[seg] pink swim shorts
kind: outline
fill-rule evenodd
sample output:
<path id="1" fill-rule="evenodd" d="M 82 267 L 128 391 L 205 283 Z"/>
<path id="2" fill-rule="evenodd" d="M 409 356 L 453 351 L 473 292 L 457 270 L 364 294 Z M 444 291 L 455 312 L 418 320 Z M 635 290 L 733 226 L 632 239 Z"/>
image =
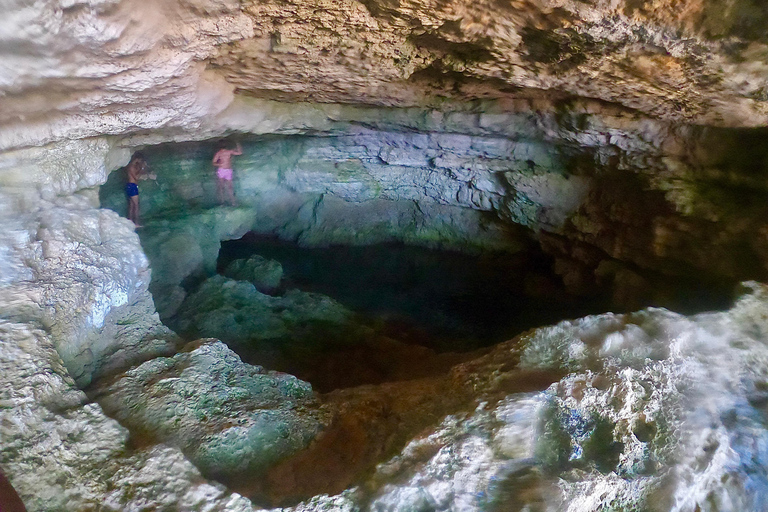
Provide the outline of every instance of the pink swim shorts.
<path id="1" fill-rule="evenodd" d="M 217 174 L 218 178 L 229 181 L 232 181 L 233 175 L 233 170 L 231 169 L 224 168 L 220 168 L 217 170 Z"/>

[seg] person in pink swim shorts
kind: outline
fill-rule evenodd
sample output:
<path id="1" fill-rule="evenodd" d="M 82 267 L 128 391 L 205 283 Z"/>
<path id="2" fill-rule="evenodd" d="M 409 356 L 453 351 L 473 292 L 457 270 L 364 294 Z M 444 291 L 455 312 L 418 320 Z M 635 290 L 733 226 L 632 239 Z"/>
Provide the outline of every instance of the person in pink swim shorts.
<path id="1" fill-rule="evenodd" d="M 220 204 L 228 203 L 233 206 L 236 206 L 236 200 L 234 195 L 233 182 L 232 156 L 243 155 L 240 143 L 237 143 L 235 148 L 233 149 L 228 141 L 223 140 L 218 144 L 218 149 L 213 158 L 213 165 L 217 168 L 216 172 L 217 180 L 217 196 Z"/>

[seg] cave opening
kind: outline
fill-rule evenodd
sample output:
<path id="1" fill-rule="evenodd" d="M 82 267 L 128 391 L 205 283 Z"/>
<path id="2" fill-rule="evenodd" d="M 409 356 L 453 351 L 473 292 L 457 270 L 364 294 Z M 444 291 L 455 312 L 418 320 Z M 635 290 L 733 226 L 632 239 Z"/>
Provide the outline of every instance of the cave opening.
<path id="1" fill-rule="evenodd" d="M 280 357 L 222 333 L 222 338 L 249 362 L 260 365 L 269 360 L 271 368 L 291 373 L 316 385 L 322 391 L 390 380 L 416 378 L 438 371 L 534 327 L 555 323 L 563 319 L 598 313 L 611 306 L 609 295 L 597 292 L 586 296 L 569 293 L 552 270 L 553 260 L 532 244 L 517 253 L 499 252 L 470 253 L 391 242 L 357 246 L 333 245 L 322 247 L 305 247 L 293 242 L 250 232 L 238 240 L 223 241 L 216 268 L 220 275 L 243 279 L 249 277 L 270 296 L 286 298 L 296 291 L 328 297 L 353 313 L 345 322 L 316 320 L 304 335 L 328 340 L 305 361 L 295 357 Z M 233 266 L 242 269 L 248 261 L 256 266 L 247 276 L 232 270 Z M 274 264 L 280 267 L 279 283 L 274 282 Z M 412 365 L 414 356 L 419 359 L 418 365 Z M 317 372 L 325 366 L 328 372 Z"/>
<path id="2" fill-rule="evenodd" d="M 565 286 L 561 277 L 554 272 L 555 261 L 533 242 L 515 253 L 491 252 L 469 253 L 393 242 L 359 246 L 333 245 L 322 247 L 304 247 L 294 242 L 250 232 L 241 238 L 222 242 L 217 265 L 217 274 L 232 277 L 234 268 L 254 261 L 257 268 L 234 278 L 264 280 L 276 263 L 280 268 L 279 283 L 266 284 L 265 294 L 283 298 L 290 289 L 329 297 L 354 313 L 354 319 L 345 324 L 320 322 L 300 335 L 325 340 L 317 350 L 297 356 L 277 356 L 274 350 L 261 350 L 255 345 L 222 334 L 222 339 L 249 362 L 288 372 L 310 382 L 323 392 L 357 385 L 420 377 L 441 371 L 494 345 L 537 327 L 611 310 L 617 313 L 631 312 L 633 305 L 617 303 L 609 290 L 598 288 L 575 294 Z M 676 278 L 671 285 L 676 293 L 665 297 L 665 306 L 678 310 L 696 312 L 725 307 L 730 299 L 730 287 Z M 417 366 L 410 364 L 415 356 L 421 360 Z"/>
<path id="3" fill-rule="evenodd" d="M 386 125 L 375 127 L 348 126 L 337 133 L 240 137 L 244 155 L 235 157 L 236 206 L 218 204 L 212 163 L 217 141 L 169 143 L 141 148 L 158 180 L 140 183 L 144 227 L 138 231 L 152 268 L 151 291 L 162 320 L 186 339 L 219 337 L 248 362 L 299 376 L 321 391 L 419 377 L 443 371 L 472 354 L 535 327 L 607 311 L 621 313 L 655 305 L 686 313 L 727 308 L 737 281 L 761 274 L 760 257 L 754 245 L 736 236 L 719 256 L 708 258 L 698 235 L 712 220 L 694 221 L 662 191 L 654 189 L 644 171 L 626 172 L 627 160 L 635 157 L 614 147 L 582 148 L 529 134 L 527 139 L 464 127 L 468 133 L 426 131 Z M 736 197 L 744 177 L 755 172 L 752 159 L 726 159 L 738 143 L 718 131 L 704 130 L 692 135 L 700 146 L 721 148 L 715 155 L 698 156 L 703 177 L 689 192 L 708 216 L 738 214 Z M 100 190 L 101 204 L 125 214 L 124 175 L 117 171 Z M 706 265 L 723 267 L 708 275 L 699 271 Z M 677 228 L 680 239 L 667 240 L 665 233 Z M 728 165 L 729 173 L 713 172 L 714 165 Z M 240 260 L 240 270 L 227 271 Z"/>
<path id="4" fill-rule="evenodd" d="M 397 339 L 428 347 L 439 352 L 468 351 L 497 343 L 533 327 L 554 323 L 565 318 L 590 314 L 610 306 L 610 298 L 599 294 L 583 297 L 568 293 L 552 271 L 553 259 L 532 244 L 517 253 L 497 252 L 469 253 L 393 242 L 359 246 L 331 245 L 324 247 L 304 247 L 292 242 L 250 232 L 238 240 L 223 241 L 216 269 L 222 274 L 233 262 L 255 256 L 279 262 L 283 270 L 282 282 L 271 293 L 283 294 L 292 287 L 329 296 L 356 312 L 365 315 Z"/>
<path id="5" fill-rule="evenodd" d="M 0 353 L 0 511 L 191 510 L 255 512 L 768 511 L 768 65 L 768 0 L 422 2 L 417 1 L 91 0 L 9 1 L 0 28 Z M 134 183 L 118 170 L 139 150 L 155 178 Z M 214 164 L 219 136 L 243 144 L 231 167 Z M 222 201 L 222 180 L 234 173 L 234 199 Z"/>
<path id="6" fill-rule="evenodd" d="M 466 412 L 476 405 L 463 376 L 479 361 L 506 375 L 488 386 L 492 396 L 541 391 L 563 377 L 558 371 L 518 372 L 518 336 L 526 330 L 574 318 L 660 306 L 684 313 L 727 308 L 735 282 L 761 274 L 762 247 L 748 236 L 757 224 L 737 221 L 764 208 L 756 192 L 747 198 L 739 192 L 748 174 L 757 172 L 749 162 L 710 157 L 696 169 L 703 178 L 692 185 L 680 180 L 656 185 L 647 174 L 654 165 L 671 165 L 661 158 L 638 157 L 616 147 L 586 149 L 539 139 L 527 141 L 487 135 L 367 129 L 336 134 L 242 137 L 244 155 L 235 161 L 236 206 L 217 204 L 211 159 L 216 141 L 160 145 L 142 148 L 159 180 L 142 185 L 144 226 L 137 231 L 153 272 L 150 289 L 162 321 L 188 342 L 213 337 L 227 344 L 200 342 L 174 356 L 173 371 L 182 374 L 195 366 L 183 358 L 199 349 L 248 363 L 245 370 L 302 396 L 298 409 L 315 398 L 323 403 L 317 414 L 325 433 L 305 451 L 280 461 L 263 480 L 261 465 L 235 471 L 208 463 L 217 457 L 194 453 L 203 473 L 264 504 L 293 503 L 318 493 L 337 493 L 365 477 L 408 439 L 447 414 Z M 125 203 L 121 173 L 114 173 L 101 191 L 102 204 L 120 211 Z M 146 385 L 170 386 L 176 377 L 159 379 L 147 369 Z M 712 243 L 702 235 L 713 226 L 730 226 Z M 335 406 L 344 412 L 330 418 L 320 416 Z M 290 402 L 282 395 L 262 410 Z M 223 420 L 221 433 L 241 428 Z M 241 393 L 241 375 L 230 378 Z M 726 173 L 716 170 L 724 164 L 736 165 Z M 313 438 L 315 426 L 306 426 L 307 439 Z M 221 402 L 235 401 L 227 390 Z M 207 413 L 203 421 L 220 421 Z M 648 168 L 626 168 L 638 162 Z"/>

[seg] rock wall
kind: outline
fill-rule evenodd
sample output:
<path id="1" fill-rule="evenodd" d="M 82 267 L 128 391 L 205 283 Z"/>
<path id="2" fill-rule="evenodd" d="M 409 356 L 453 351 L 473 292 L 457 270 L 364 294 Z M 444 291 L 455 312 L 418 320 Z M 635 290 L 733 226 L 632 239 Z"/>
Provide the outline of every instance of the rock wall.
<path id="1" fill-rule="evenodd" d="M 481 363 L 466 377 L 458 366 L 454 374 L 425 377 L 424 385 L 396 384 L 337 393 L 303 409 L 298 425 L 317 414 L 322 418 L 310 426 L 263 428 L 259 408 L 230 381 L 219 391 L 224 405 L 210 402 L 211 411 L 230 410 L 229 420 L 180 438 L 156 417 L 196 425 L 197 414 L 211 415 L 183 379 L 199 378 L 183 368 L 174 335 L 160 324 L 148 293 L 149 268 L 138 238 L 128 221 L 98 207 L 96 186 L 140 144 L 163 140 L 162 133 L 66 142 L 3 153 L 3 289 L 4 348 L 9 407 L 3 409 L 10 426 L 1 466 L 31 510 L 82 508 L 108 497 L 114 509 L 138 509 L 143 502 L 184 503 L 184 509 L 246 510 L 254 505 L 216 485 L 201 482 L 188 457 L 208 474 L 225 478 L 248 455 L 267 478 L 256 490 L 249 482 L 232 482 L 239 491 L 275 504 L 294 503 L 318 493 L 338 493 L 435 420 L 477 402 L 473 383 L 495 372 Z M 338 106 L 318 107 L 303 126 L 296 122 L 307 107 L 286 108 L 292 114 L 281 121 L 280 137 L 253 139 L 242 169 L 243 208 L 206 208 L 205 167 L 175 155 L 160 164 L 171 180 L 143 189 L 148 218 L 157 225 L 157 253 L 188 254 L 183 265 L 161 257 L 154 268 L 170 287 L 214 261 L 219 242 L 254 228 L 254 215 L 268 198 L 298 197 L 286 219 L 320 197 L 334 208 L 325 220 L 367 204 L 391 213 L 391 206 L 414 200 L 471 216 L 484 209 L 500 222 L 526 225 L 530 236 L 559 258 L 559 270 L 575 289 L 599 278 L 631 280 L 645 271 L 684 276 L 689 268 L 737 280 L 744 272 L 762 272 L 760 200 L 763 147 L 757 142 L 761 132 L 734 132 L 672 125 L 590 102 L 547 103 L 550 110 L 536 113 L 533 102 L 494 102 L 447 109 L 378 109 Z M 420 484 L 401 489 L 385 476 L 375 479 L 377 501 L 404 504 L 438 499 Z M 116 377 L 99 401 L 132 430 L 133 439 L 80 391 L 95 379 Z M 333 498 L 319 498 L 299 507 L 354 507 L 368 499 L 348 494 Z M 525 424 L 557 425 L 560 408 L 526 409 Z M 295 435 L 276 455 L 253 449 L 267 433 Z M 44 466 L 37 462 L 49 443 L 33 432 L 68 431 Z M 35 393 L 37 374 L 58 374 L 53 399 Z M 79 453 L 94 442 L 108 455 L 83 465 Z M 535 457 L 556 468 L 563 448 L 556 444 Z M 37 470 L 55 476 L 52 495 L 38 492 Z M 305 474 L 319 461 L 333 461 L 326 479 Z M 360 436 L 349 452 L 336 451 L 348 436 Z M 149 403 L 145 417 L 131 412 L 129 404 Z M 149 446 L 132 446 L 141 432 L 148 432 Z M 256 115 L 251 121 L 256 134 L 268 128 Z M 641 501 L 630 488 L 615 499 Z M 706 236 L 712 240 L 704 258 L 698 242 Z M 560 377 L 550 374 L 535 386 L 542 388 Z M 326 226 L 316 214 L 303 226 Z M 439 499 L 464 500 L 459 489 Z M 587 465 L 611 463 L 598 453 Z M 351 466 L 343 462 L 346 452 L 357 458 Z M 244 102 L 253 113 L 265 104 Z M 508 503 L 504 490 L 492 503 Z M 743 148 L 744 135 L 754 138 L 747 151 Z M 184 405 L 167 417 L 170 403 Z M 516 369 L 515 351 L 505 364 Z M 589 486 L 609 485 L 600 476 Z M 452 396 L 452 400 L 432 402 L 434 396 Z M 30 361 L 30 366 L 16 368 L 16 360 Z M 469 477 L 457 476 L 461 490 Z M 649 494 L 658 480 L 648 479 Z M 481 444 L 460 448 L 485 450 Z M 242 429 L 230 423 L 247 420 Z M 124 201 L 118 190 L 114 205 Z M 179 225 L 195 229 L 182 234 Z M 131 493 L 143 481 L 141 494 Z M 349 223 L 339 232 L 348 237 Z M 568 434 L 581 443 L 579 432 Z M 80 432 L 98 431 L 96 438 Z M 508 465 L 492 463 L 500 471 Z"/>
<path id="2" fill-rule="evenodd" d="M 158 432 L 147 446 L 134 436 L 154 420 L 153 413 L 131 425 L 133 437 L 81 390 L 107 378 L 133 403 L 172 404 L 193 404 L 205 397 L 179 379 L 200 376 L 182 367 L 201 353 L 177 355 L 177 338 L 159 322 L 149 291 L 149 264 L 130 222 L 99 206 L 96 188 L 139 147 L 168 142 L 199 141 L 229 133 L 313 135 L 284 150 L 292 172 L 274 177 L 257 166 L 245 194 L 264 202 L 258 191 L 277 184 L 296 198 L 285 213 L 304 222 L 291 233 L 302 233 L 318 219 L 350 215 L 358 203 L 371 206 L 365 220 L 395 211 L 391 227 L 425 209 L 393 207 L 428 197 L 433 219 L 449 214 L 460 235 L 475 242 L 477 211 L 491 212 L 500 221 L 524 225 L 557 260 L 556 269 L 574 290 L 606 280 L 622 295 L 650 289 L 670 275 L 723 280 L 766 276 L 764 132 L 728 131 L 702 126 L 755 127 L 767 123 L 765 7 L 753 0 L 622 0 L 426 1 L 261 2 L 218 0 L 64 0 L 34 3 L 10 0 L 0 23 L 0 464 L 29 510 L 254 510 L 252 502 L 202 478 L 185 454 L 215 474 L 218 454 L 236 467 L 241 449 L 216 451 L 220 437 L 238 448 L 241 432 L 261 442 L 259 430 L 216 423 L 214 432 L 197 432 L 194 447 Z M 502 346 L 488 358 L 423 381 L 335 393 L 317 405 L 322 421 L 303 430 L 278 429 L 271 434 L 297 436 L 270 457 L 263 488 L 238 481 L 238 490 L 280 503 L 308 498 L 294 510 L 355 510 L 366 505 L 393 510 L 448 507 L 501 510 L 524 491 L 531 491 L 529 503 L 594 510 L 611 506 L 758 510 L 766 501 L 761 418 L 765 299 L 759 288 L 729 313 L 686 319 L 656 310 L 633 317 L 601 317 L 545 329 L 519 341 L 525 365 L 518 367 L 520 346 Z M 221 240 L 253 228 L 252 209 L 199 215 L 200 231 L 175 234 L 172 218 L 155 244 L 166 249 L 193 246 L 184 265 L 157 267 L 171 288 L 200 265 L 204 268 Z M 376 463 L 440 420 L 443 427 L 379 468 Z M 160 198 L 185 204 L 203 195 L 192 186 Z M 249 400 L 236 383 L 227 382 L 220 397 Z M 351 489 L 361 474 L 372 475 L 362 495 Z M 535 428 L 539 450 L 514 426 Z M 322 233 L 350 238 L 348 223 Z M 116 407 L 111 413 L 128 425 L 135 416 Z M 151 371 L 165 363 L 172 371 L 166 381 Z M 690 382 L 716 383 L 718 393 L 698 388 Z M 259 424 L 248 404 L 249 416 L 227 418 Z M 321 195 L 323 208 L 301 208 Z M 527 367 L 546 373 L 539 381 L 523 370 Z M 644 472 L 657 463 L 667 469 L 650 476 Z M 555 383 L 545 394 L 520 395 Z M 480 400 L 493 405 L 466 415 Z M 196 419 L 174 411 L 169 421 Z M 659 396 L 675 397 L 668 411 Z M 259 160 L 271 158 L 266 143 Z M 318 460 L 329 470 L 317 476 Z"/>
<path id="3" fill-rule="evenodd" d="M 0 47 L 3 53 L 0 147 L 5 149 L 72 138 L 160 129 L 169 137 L 217 124 L 214 118 L 233 102 L 233 92 L 260 98 L 328 103 L 356 103 L 409 106 L 441 103 L 444 98 L 579 96 L 597 98 L 669 120 L 732 126 L 757 126 L 766 122 L 766 42 L 760 29 L 767 13 L 756 1 L 689 0 L 674 7 L 667 1 L 604 0 L 588 3 L 572 0 L 410 2 L 368 1 L 270 3 L 226 0 L 166 0 L 149 4 L 138 0 L 58 1 L 31 5 L 21 0 L 13 0 L 0 27 Z"/>
<path id="4" fill-rule="evenodd" d="M 1 197 L 2 287 L 0 291 L 0 380 L 0 423 L 2 431 L 0 465 L 29 510 L 138 510 L 150 504 L 164 508 L 179 506 L 190 511 L 212 506 L 222 510 L 251 511 L 251 503 L 217 485 L 202 481 L 198 470 L 176 449 L 159 445 L 140 450 L 132 450 L 128 431 L 108 416 L 81 391 L 93 378 L 155 356 L 176 351 L 174 335 L 160 323 L 147 290 L 149 275 L 146 259 L 129 222 L 110 211 L 98 209 L 96 191 L 90 188 L 105 178 L 110 145 L 104 139 L 69 143 L 4 154 Z"/>
<path id="5" fill-rule="evenodd" d="M 721 291 L 744 279 L 764 279 L 767 272 L 763 196 L 765 187 L 763 131 L 717 129 L 671 124 L 589 101 L 535 102 L 486 101 L 475 104 L 449 104 L 446 110 L 344 107 L 308 119 L 310 134 L 243 136 L 245 155 L 237 158 L 236 188 L 241 202 L 240 210 L 217 209 L 210 158 L 214 151 L 212 141 L 145 148 L 160 178 L 143 189 L 143 206 L 151 226 L 142 236 L 164 294 L 179 295 L 178 284 L 192 273 L 212 273 L 220 239 L 237 238 L 249 230 L 298 241 L 304 245 L 361 244 L 392 240 L 470 250 L 479 248 L 514 252 L 534 240 L 557 260 L 555 269 L 572 293 L 589 294 L 592 289 L 613 289 L 616 303 L 630 308 L 649 303 L 675 304 L 673 285 L 698 282 Z M 115 173 L 101 193 L 103 205 L 123 212 L 122 176 Z M 172 265 L 162 254 L 179 255 Z"/>

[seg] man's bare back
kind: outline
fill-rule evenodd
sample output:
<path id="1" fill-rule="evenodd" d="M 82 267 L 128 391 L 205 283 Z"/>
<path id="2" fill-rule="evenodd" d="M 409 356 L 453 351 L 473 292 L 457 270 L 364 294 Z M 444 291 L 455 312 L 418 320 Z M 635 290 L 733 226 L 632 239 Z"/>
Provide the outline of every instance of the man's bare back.
<path id="1" fill-rule="evenodd" d="M 232 169 L 232 156 L 242 155 L 242 148 L 238 142 L 236 149 L 228 149 L 224 148 L 217 151 L 213 159 L 213 163 L 217 168 Z"/>
<path id="2" fill-rule="evenodd" d="M 139 152 L 133 154 L 129 163 L 126 169 L 126 180 L 125 191 L 128 203 L 128 218 L 132 220 L 137 227 L 141 226 L 139 222 L 139 196 L 138 181 L 149 179 L 155 180 L 158 177 L 154 174 L 149 173 L 149 167 L 143 155 Z"/>

